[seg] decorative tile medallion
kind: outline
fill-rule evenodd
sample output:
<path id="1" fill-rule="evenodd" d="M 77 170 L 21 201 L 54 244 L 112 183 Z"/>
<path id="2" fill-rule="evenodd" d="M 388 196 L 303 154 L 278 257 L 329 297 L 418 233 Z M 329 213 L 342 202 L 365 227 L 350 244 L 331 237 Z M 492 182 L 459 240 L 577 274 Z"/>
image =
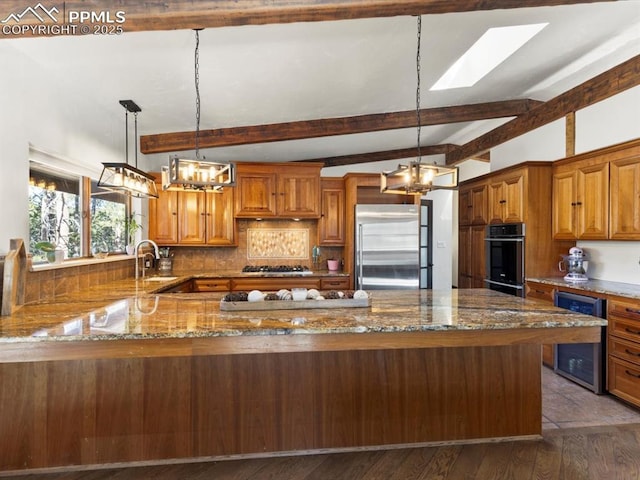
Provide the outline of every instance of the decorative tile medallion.
<path id="1" fill-rule="evenodd" d="M 309 229 L 253 229 L 249 228 L 247 231 L 247 259 L 307 259 L 309 254 Z"/>

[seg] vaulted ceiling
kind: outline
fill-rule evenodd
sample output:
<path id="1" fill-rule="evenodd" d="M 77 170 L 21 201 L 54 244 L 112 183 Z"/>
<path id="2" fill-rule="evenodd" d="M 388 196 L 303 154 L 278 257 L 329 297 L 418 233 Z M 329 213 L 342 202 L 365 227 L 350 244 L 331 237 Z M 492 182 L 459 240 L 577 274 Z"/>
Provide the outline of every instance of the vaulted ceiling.
<path id="1" fill-rule="evenodd" d="M 325 160 L 329 165 L 410 157 L 416 145 L 415 110 L 416 70 L 416 13 L 422 13 L 421 73 L 422 143 L 428 153 L 445 153 L 452 163 L 479 154 L 494 145 L 562 116 L 569 111 L 640 83 L 640 0 L 589 3 L 525 1 L 521 2 L 363 1 L 326 0 L 313 2 L 259 0 L 242 2 L 221 1 L 145 3 L 146 12 L 130 6 L 122 35 L 96 35 L 5 40 L 63 82 L 80 97 L 90 98 L 109 115 L 122 115 L 119 99 L 132 99 L 143 109 L 138 118 L 142 152 L 150 170 L 166 164 L 167 153 L 192 149 L 195 140 L 194 27 L 205 27 L 200 33 L 199 75 L 201 104 L 202 153 L 207 157 L 251 161 Z M 473 87 L 439 91 L 428 90 L 448 67 L 490 27 L 550 22 L 545 29 Z M 88 112 L 86 122 L 100 122 L 100 118 Z M 566 5 L 514 7 L 560 3 Z M 510 126 L 487 133 L 510 122 Z"/>

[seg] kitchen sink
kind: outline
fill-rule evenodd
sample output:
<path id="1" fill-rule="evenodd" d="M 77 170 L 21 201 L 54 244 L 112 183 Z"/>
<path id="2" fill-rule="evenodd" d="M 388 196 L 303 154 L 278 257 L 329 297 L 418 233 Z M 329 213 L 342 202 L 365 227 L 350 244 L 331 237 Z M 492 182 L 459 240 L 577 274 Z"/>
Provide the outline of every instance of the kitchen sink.
<path id="1" fill-rule="evenodd" d="M 175 280 L 179 277 L 173 276 L 162 276 L 164 277 L 159 276 L 156 276 L 152 277 L 148 277 L 143 280 L 148 281 L 162 282 L 167 281 Z"/>

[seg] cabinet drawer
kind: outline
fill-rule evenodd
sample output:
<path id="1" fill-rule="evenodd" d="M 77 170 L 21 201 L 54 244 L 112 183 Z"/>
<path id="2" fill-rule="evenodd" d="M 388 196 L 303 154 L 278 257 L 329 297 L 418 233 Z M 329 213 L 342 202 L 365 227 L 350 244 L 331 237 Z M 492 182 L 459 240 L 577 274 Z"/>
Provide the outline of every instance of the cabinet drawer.
<path id="1" fill-rule="evenodd" d="M 283 288 L 290 289 L 296 287 L 320 289 L 320 278 L 314 278 L 299 277 L 291 278 L 285 278 L 270 278 L 232 279 L 232 287 L 233 291 L 249 291 L 255 289 L 265 291 L 276 291 Z"/>
<path id="2" fill-rule="evenodd" d="M 637 365 L 640 367 L 640 343 L 637 343 L 611 336 L 610 335 L 608 349 L 609 354 L 628 361 Z"/>
<path id="3" fill-rule="evenodd" d="M 608 389 L 610 393 L 638 406 L 640 406 L 640 367 L 634 364 L 617 358 L 613 356 L 609 356 L 608 369 Z"/>
<path id="4" fill-rule="evenodd" d="M 231 283 L 230 279 L 194 279 L 193 292 L 219 292 L 223 291 L 225 292 L 230 291 Z"/>
<path id="5" fill-rule="evenodd" d="M 640 309 L 637 303 L 633 302 L 624 302 L 616 300 L 611 300 L 608 304 L 608 314 L 607 318 L 609 323 L 609 334 L 633 341 L 640 342 Z"/>
<path id="6" fill-rule="evenodd" d="M 320 282 L 320 286 L 321 290 L 326 290 L 349 289 L 349 277 L 340 277 L 338 278 L 321 278 Z"/>
<path id="7" fill-rule="evenodd" d="M 628 319 L 637 321 L 640 326 L 640 304 L 637 302 L 625 302 L 618 300 L 612 300 L 608 302 L 608 317 L 614 316 L 627 318 Z"/>
<path id="8" fill-rule="evenodd" d="M 555 287 L 551 285 L 544 284 L 532 282 L 527 282 L 527 298 L 534 298 L 547 301 L 553 304 L 554 298 Z"/>

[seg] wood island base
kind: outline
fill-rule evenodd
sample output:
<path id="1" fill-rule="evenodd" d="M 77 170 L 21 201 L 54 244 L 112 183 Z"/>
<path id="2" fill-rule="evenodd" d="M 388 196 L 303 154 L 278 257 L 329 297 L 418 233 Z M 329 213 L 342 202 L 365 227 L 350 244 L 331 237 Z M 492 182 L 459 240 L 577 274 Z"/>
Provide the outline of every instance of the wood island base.
<path id="1" fill-rule="evenodd" d="M 0 411 L 12 413 L 0 415 L 0 475 L 32 469 L 72 467 L 134 462 L 157 463 L 215 457 L 280 455 L 287 452 L 307 453 L 452 441 L 540 436 L 541 432 L 541 350 L 539 342 L 508 345 L 263 353 L 147 356 L 104 358 L 72 358 L 57 360 L 0 363 Z"/>

